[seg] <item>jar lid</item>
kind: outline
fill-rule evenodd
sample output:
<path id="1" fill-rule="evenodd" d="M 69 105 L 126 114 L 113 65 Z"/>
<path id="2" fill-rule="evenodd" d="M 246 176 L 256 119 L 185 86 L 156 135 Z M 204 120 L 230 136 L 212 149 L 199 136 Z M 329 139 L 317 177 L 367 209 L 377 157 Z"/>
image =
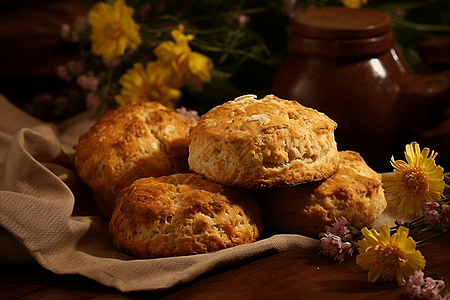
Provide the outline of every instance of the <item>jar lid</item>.
<path id="1" fill-rule="evenodd" d="M 324 7 L 300 12 L 295 15 L 292 21 L 291 26 L 292 30 L 297 34 L 306 37 L 322 39 L 361 39 L 376 37 L 388 33 L 390 29 L 390 19 L 389 15 L 376 9 L 362 8 L 357 9 L 344 7 Z"/>
<path id="2" fill-rule="evenodd" d="M 289 49 L 297 53 L 308 55 L 337 58 L 368 57 L 378 55 L 386 51 L 395 46 L 395 38 L 393 32 L 389 31 L 388 33 L 380 36 L 370 38 L 333 40 L 331 39 L 320 39 L 301 36 L 292 32 L 289 37 Z"/>

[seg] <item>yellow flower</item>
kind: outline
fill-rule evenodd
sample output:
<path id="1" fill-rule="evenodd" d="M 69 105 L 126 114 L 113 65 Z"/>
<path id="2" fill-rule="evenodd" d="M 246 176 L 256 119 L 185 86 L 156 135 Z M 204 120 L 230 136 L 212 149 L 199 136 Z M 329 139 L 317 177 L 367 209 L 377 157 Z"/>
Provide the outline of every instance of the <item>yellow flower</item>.
<path id="1" fill-rule="evenodd" d="M 156 101 L 161 103 L 170 108 L 174 108 L 176 104 L 181 97 L 181 92 L 173 86 L 177 85 L 180 79 L 178 73 L 169 66 L 163 64 L 158 61 L 154 62 L 148 62 L 145 69 L 141 63 L 136 63 L 133 68 L 128 70 L 118 81 L 122 85 L 121 94 L 115 97 L 117 103 L 122 106 L 131 103 L 145 101 Z"/>
<path id="2" fill-rule="evenodd" d="M 132 17 L 134 10 L 132 7 L 127 7 L 124 0 L 116 0 L 113 5 L 99 1 L 88 13 L 88 22 L 92 27 L 92 33 L 90 37 L 92 42 L 92 50 L 95 55 L 101 56 L 105 59 L 112 59 L 124 54 L 127 47 L 134 48 L 138 47 L 142 41 L 139 32 L 140 27 L 135 22 Z"/>
<path id="3" fill-rule="evenodd" d="M 194 35 L 190 34 L 186 35 L 184 33 L 184 26 L 180 23 L 177 29 L 174 29 L 171 33 L 175 41 L 164 41 L 155 48 L 154 53 L 160 59 L 166 63 L 172 64 L 174 68 L 183 74 L 185 84 L 192 90 L 201 91 L 203 82 L 208 82 L 212 79 L 209 70 L 213 68 L 213 63 L 210 58 L 200 53 L 192 51 L 188 43 L 190 41 L 194 39 Z"/>
<path id="4" fill-rule="evenodd" d="M 364 270 L 369 270 L 368 281 L 373 282 L 380 278 L 386 281 L 391 281 L 395 278 L 400 286 L 404 285 L 409 276 L 413 275 L 414 271 L 423 269 L 426 262 L 420 251 L 415 249 L 416 244 L 412 237 L 408 237 L 409 229 L 400 226 L 397 232 L 390 237 L 390 229 L 387 223 L 380 227 L 380 234 L 374 229 L 368 230 L 365 226 L 362 230 L 364 238 L 358 242 L 359 249 L 359 253 L 356 259 L 357 264 L 361 266 Z"/>
<path id="5" fill-rule="evenodd" d="M 415 141 L 411 144 L 406 146 L 406 150 L 405 155 L 407 162 L 399 160 L 395 161 L 393 157 L 391 159 L 391 164 L 394 168 L 394 175 L 383 175 L 383 186 L 386 193 L 392 193 L 392 200 L 395 200 L 399 211 L 419 216 L 422 215 L 421 205 L 425 200 L 430 201 L 436 201 L 441 198 L 445 185 L 443 174 L 443 168 L 435 165 L 435 158 L 438 154 L 433 151 L 429 157 L 430 151 L 427 147 L 420 152 L 420 147 Z"/>
<path id="6" fill-rule="evenodd" d="M 347 7 L 352 8 L 360 8 L 362 4 L 366 4 L 367 2 L 367 0 L 341 0 L 343 4 Z"/>

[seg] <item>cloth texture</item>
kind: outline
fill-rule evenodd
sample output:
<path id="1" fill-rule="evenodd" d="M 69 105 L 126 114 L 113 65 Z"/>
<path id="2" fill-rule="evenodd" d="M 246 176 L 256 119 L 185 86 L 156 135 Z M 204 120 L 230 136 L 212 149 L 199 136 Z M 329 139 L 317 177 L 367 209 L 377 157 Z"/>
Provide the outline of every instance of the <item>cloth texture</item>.
<path id="1" fill-rule="evenodd" d="M 88 130 L 95 122 L 92 112 L 86 112 L 60 124 L 45 123 L 27 114 L 16 107 L 0 94 L 0 186 L 0 264 L 24 264 L 34 262 L 53 272 L 60 274 L 79 274 L 121 291 L 161 291 L 193 280 L 199 276 L 214 269 L 240 262 L 259 258 L 295 248 L 318 248 L 318 240 L 298 235 L 276 235 L 250 244 L 242 245 L 212 253 L 187 256 L 153 259 L 138 259 L 115 250 L 109 237 L 107 220 L 99 216 L 88 187 L 81 182 L 73 168 L 74 146 L 80 135 Z"/>

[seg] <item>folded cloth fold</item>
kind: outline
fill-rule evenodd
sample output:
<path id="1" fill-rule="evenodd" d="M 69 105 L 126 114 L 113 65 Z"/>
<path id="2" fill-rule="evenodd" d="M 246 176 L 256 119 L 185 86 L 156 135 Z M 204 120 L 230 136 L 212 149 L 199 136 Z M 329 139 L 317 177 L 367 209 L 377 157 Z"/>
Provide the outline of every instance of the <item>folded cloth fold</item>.
<path id="1" fill-rule="evenodd" d="M 50 271 L 61 274 L 79 274 L 121 291 L 161 291 L 183 283 L 189 282 L 201 275 L 214 269 L 242 261 L 249 260 L 295 248 L 311 248 L 318 247 L 317 240 L 298 235 L 276 235 L 250 244 L 242 245 L 212 253 L 188 256 L 153 259 L 138 259 L 115 250 L 108 235 L 108 221 L 98 215 L 88 188 L 79 180 L 72 166 L 74 151 L 72 147 L 78 139 L 95 121 L 89 112 L 59 125 L 45 123 L 30 116 L 16 107 L 0 94 L 0 174 L 0 226 L 18 243 L 4 243 L 0 240 L 0 263 L 8 263 L 7 253 L 23 254 L 23 259 L 12 258 L 10 262 L 27 261 L 28 254 L 38 263 Z M 3 249 L 9 244 L 14 249 Z M 4 234 L 0 234 L 0 239 L 6 238 Z M 19 245 L 27 251 L 19 250 Z"/>

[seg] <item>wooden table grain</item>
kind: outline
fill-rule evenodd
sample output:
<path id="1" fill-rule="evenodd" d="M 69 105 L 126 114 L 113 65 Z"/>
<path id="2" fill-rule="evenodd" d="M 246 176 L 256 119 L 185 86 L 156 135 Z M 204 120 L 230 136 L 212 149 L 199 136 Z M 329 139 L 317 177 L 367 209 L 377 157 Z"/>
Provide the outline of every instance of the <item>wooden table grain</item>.
<path id="1" fill-rule="evenodd" d="M 396 282 L 378 281 L 374 283 L 367 282 L 367 272 L 357 265 L 354 256 L 340 264 L 328 257 L 321 254 L 315 249 L 294 249 L 252 261 L 223 268 L 204 275 L 190 283 L 162 292 L 141 292 L 123 293 L 78 275 L 57 275 L 46 270 L 37 265 L 31 266 L 0 266 L 0 300 L 24 299 L 31 300 L 56 299 L 162 299 L 166 300 L 185 299 L 257 299 L 261 300 L 288 299 L 408 299 L 405 287 L 399 287 Z M 446 235 L 442 239 L 429 241 L 418 245 L 417 249 L 421 251 L 427 261 L 424 273 L 436 272 L 450 280 L 450 235 Z"/>

